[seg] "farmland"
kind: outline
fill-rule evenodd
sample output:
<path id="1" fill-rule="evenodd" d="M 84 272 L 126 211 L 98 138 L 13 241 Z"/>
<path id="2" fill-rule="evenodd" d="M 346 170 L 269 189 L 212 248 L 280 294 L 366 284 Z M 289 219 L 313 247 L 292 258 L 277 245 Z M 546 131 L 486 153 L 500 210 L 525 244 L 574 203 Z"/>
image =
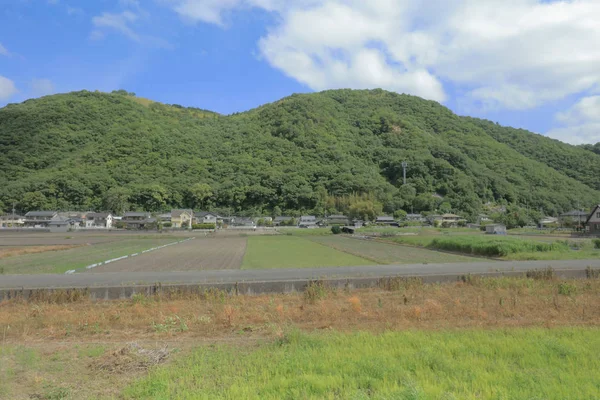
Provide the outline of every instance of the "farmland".
<path id="1" fill-rule="evenodd" d="M 174 238 L 163 237 L 157 235 L 146 238 L 138 238 L 130 236 L 115 238 L 111 241 L 101 240 L 97 243 L 92 243 L 78 247 L 64 250 L 12 256 L 0 259 L 0 269 L 6 274 L 58 273 L 63 273 L 70 270 L 77 270 L 91 264 L 134 253 L 158 246 L 173 242 Z"/>
<path id="2" fill-rule="evenodd" d="M 312 237 L 311 240 L 338 250 L 365 258 L 369 259 L 378 264 L 408 264 L 431 263 L 449 263 L 483 261 L 482 259 L 452 254 L 443 253 L 422 248 L 407 246 L 397 245 L 370 240 L 362 240 L 339 236 L 324 236 L 320 237 Z"/>
<path id="3" fill-rule="evenodd" d="M 110 272 L 127 271 L 132 272 L 155 271 L 162 271 L 166 270 L 173 271 L 204 270 L 231 269 L 239 269 L 246 250 L 246 237 L 237 237 L 223 238 L 200 238 L 164 248 L 159 250 L 94 268 L 92 272 Z"/>
<path id="4" fill-rule="evenodd" d="M 217 291 L 199 295 L 167 297 L 137 297 L 127 300 L 93 302 L 84 299 L 68 303 L 11 301 L 0 308 L 0 398 L 20 399 L 37 398 L 151 398 L 336 398 L 411 398 L 438 399 L 442 398 L 495 399 L 500 395 L 506 398 L 539 397 L 547 399 L 593 399 L 597 391 L 600 312 L 600 280 L 575 281 L 496 278 L 427 286 L 413 280 L 401 280 L 385 289 L 345 291 L 316 286 L 303 293 L 283 295 L 233 296 Z M 161 349 L 166 349 L 165 358 L 152 358 Z"/>
<path id="5" fill-rule="evenodd" d="M 342 266 L 365 265 L 373 264 L 373 261 L 342 252 L 319 244 L 302 237 L 282 235 L 283 236 L 261 237 L 248 237 L 248 248 L 242 265 L 242 269 L 294 268 L 329 267 Z"/>

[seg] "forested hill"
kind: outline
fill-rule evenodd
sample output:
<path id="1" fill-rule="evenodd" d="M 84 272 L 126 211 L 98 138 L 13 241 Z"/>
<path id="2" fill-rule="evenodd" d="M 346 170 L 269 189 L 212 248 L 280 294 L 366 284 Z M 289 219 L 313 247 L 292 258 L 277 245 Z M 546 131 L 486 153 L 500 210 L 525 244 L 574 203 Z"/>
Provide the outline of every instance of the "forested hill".
<path id="1" fill-rule="evenodd" d="M 437 103 L 381 90 L 364 91 L 336 90 L 312 94 L 294 95 L 247 112 L 225 116 L 203 110 L 153 102 L 119 91 L 110 94 L 84 91 L 44 97 L 0 108 L 0 208 L 9 209 L 15 201 L 20 212 L 36 209 L 85 209 L 121 211 L 128 209 L 164 210 L 170 207 L 229 208 L 234 212 L 270 213 L 302 211 L 318 213 L 344 211 L 355 201 L 372 202 L 388 213 L 399 209 L 420 211 L 447 210 L 475 216 L 485 204 L 520 204 L 552 215 L 580 204 L 586 207 L 600 203 L 600 155 L 528 132 L 456 115 Z M 408 162 L 407 185 L 402 185 L 402 161 Z"/>

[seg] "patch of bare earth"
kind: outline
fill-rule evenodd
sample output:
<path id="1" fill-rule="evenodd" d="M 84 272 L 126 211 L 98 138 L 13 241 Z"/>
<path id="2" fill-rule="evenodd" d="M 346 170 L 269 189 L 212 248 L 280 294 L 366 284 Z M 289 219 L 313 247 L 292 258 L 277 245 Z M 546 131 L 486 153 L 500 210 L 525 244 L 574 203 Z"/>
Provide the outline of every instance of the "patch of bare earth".
<path id="1" fill-rule="evenodd" d="M 126 271 L 130 272 L 149 271 L 180 271 L 201 270 L 240 269 L 246 249 L 247 237 L 236 237 L 219 238 L 211 237 L 194 239 L 140 255 L 101 266 L 93 269 L 93 273 L 104 272 L 113 272 Z"/>
<path id="2" fill-rule="evenodd" d="M 4 248 L 0 247 L 0 259 L 9 257 L 26 255 L 27 254 L 32 254 L 48 252 L 53 251 L 57 251 L 66 250 L 78 247 L 85 246 L 83 245 L 55 245 L 53 246 L 27 246 L 10 248 Z"/>

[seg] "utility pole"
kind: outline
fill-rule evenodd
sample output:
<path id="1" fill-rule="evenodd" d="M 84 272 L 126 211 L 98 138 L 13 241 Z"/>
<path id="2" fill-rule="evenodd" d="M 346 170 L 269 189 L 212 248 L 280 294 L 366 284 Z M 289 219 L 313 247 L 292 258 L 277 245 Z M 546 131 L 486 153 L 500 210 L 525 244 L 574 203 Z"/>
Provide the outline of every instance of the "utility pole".
<path id="1" fill-rule="evenodd" d="M 403 185 L 406 185 L 406 169 L 408 165 L 409 164 L 405 161 L 403 161 L 401 165 L 402 165 L 403 169 Z"/>

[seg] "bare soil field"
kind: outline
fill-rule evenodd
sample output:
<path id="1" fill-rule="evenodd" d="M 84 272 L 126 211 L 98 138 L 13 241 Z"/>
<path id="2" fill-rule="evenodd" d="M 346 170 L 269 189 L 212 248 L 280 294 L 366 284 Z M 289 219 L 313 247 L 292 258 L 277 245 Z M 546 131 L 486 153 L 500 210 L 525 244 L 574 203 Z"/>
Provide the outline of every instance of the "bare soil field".
<path id="1" fill-rule="evenodd" d="M 83 245 L 48 245 L 46 246 L 26 246 L 10 247 L 0 246 L 0 259 L 8 257 L 23 256 L 21 255 L 30 254 L 42 253 L 46 252 L 66 250 L 77 247 L 81 246 Z"/>
<path id="2" fill-rule="evenodd" d="M 115 272 L 126 271 L 130 272 L 151 271 L 178 271 L 232 269 L 239 269 L 246 251 L 247 237 L 233 236 L 231 237 L 215 237 L 199 238 L 133 257 L 94 268 L 89 272 Z"/>
<path id="3" fill-rule="evenodd" d="M 335 249 L 341 251 L 369 259 L 379 264 L 402 264 L 435 263 L 457 263 L 481 261 L 484 259 L 474 257 L 452 254 L 414 247 L 379 242 L 374 240 L 363 240 L 340 236 L 313 236 L 310 240 Z"/>

